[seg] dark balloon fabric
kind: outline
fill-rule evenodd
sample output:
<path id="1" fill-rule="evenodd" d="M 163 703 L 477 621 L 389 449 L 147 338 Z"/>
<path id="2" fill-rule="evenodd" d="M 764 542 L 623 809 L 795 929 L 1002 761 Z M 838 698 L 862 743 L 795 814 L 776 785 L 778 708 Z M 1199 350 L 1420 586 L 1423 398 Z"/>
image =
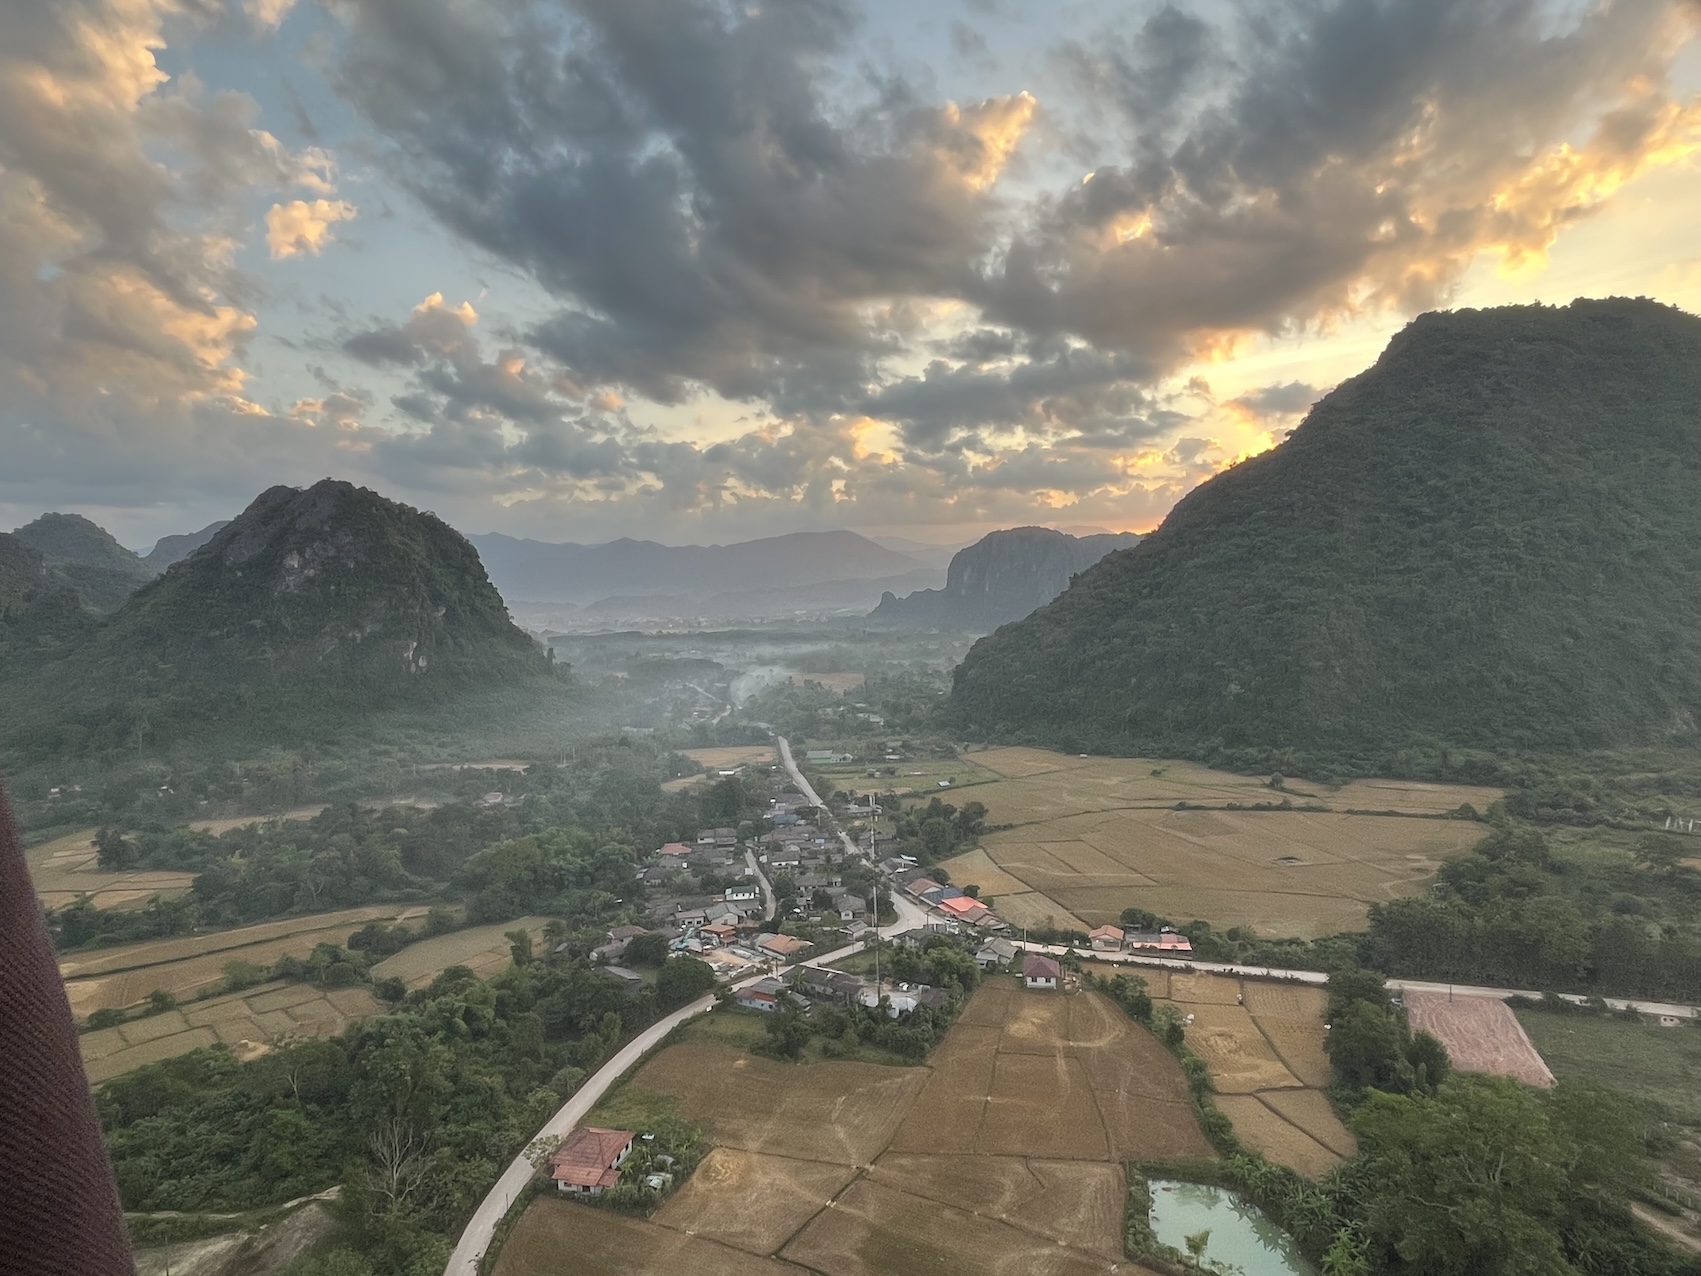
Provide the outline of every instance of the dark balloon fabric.
<path id="1" fill-rule="evenodd" d="M 13 1276 L 132 1276 L 134 1269 L 113 1176 L 78 1048 L 78 1040 L 43 919 L 4 795 L 0 792 L 0 1270 Z"/>

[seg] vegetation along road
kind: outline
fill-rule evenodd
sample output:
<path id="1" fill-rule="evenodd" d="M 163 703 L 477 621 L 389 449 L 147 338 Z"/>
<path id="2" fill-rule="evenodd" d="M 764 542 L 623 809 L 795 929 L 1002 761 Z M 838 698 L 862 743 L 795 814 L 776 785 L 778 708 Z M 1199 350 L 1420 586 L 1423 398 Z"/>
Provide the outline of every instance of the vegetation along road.
<path id="1" fill-rule="evenodd" d="M 1117 964 L 1141 965 L 1324 985 L 1328 983 L 1328 974 L 1318 971 L 1217 963 L 1145 956 L 1132 954 L 1088 953 L 1090 961 Z M 1538 999 L 1543 995 L 1541 991 L 1396 978 L 1386 980 L 1387 987 L 1396 991 L 1431 992 L 1466 997 L 1488 997 L 1504 999 L 1514 996 Z M 1684 1003 L 1661 1002 L 1608 997 L 1601 1000 L 1612 1010 L 1633 1009 L 1643 1014 L 1684 1018 L 1701 1018 L 1701 1006 Z M 1016 941 L 1018 948 L 1060 956 L 1071 950 L 1066 946 Z M 1559 994 L 1569 1001 L 1581 1005 L 1588 999 L 1581 994 Z"/>

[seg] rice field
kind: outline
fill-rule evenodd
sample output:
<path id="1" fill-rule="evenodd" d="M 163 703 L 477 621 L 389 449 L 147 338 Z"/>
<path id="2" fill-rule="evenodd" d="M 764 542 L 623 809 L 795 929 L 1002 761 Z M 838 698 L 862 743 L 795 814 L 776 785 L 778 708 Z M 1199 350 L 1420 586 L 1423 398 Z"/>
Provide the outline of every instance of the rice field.
<path id="1" fill-rule="evenodd" d="M 624 1276 L 688 1263 L 711 1272 L 818 1273 L 824 1276 L 983 1276 L 1085 1276 L 1089 1273 L 1143 1272 L 1121 1256 L 1126 1160 L 1209 1157 L 1178 1063 L 1154 1038 L 1101 995 L 1026 992 L 1013 977 L 984 983 L 924 1067 L 895 1067 L 834 1061 L 792 1066 L 748 1054 L 729 1041 L 697 1039 L 663 1049 L 634 1074 L 633 1087 L 673 1098 L 678 1114 L 703 1123 L 716 1145 L 692 1178 L 646 1223 L 546 1198 L 529 1207 L 499 1257 L 497 1276 L 532 1276 L 560 1270 L 564 1253 L 583 1276 Z"/>
<path id="2" fill-rule="evenodd" d="M 131 871 L 110 872 L 99 869 L 94 841 L 95 829 L 85 829 L 25 850 L 25 860 L 41 904 L 50 909 L 72 904 L 80 895 L 89 895 L 97 908 L 138 907 L 155 895 L 170 897 L 187 892 L 195 875 L 187 872 Z"/>
<path id="3" fill-rule="evenodd" d="M 191 935 L 70 954 L 58 963 L 73 1013 L 80 1020 L 99 1009 L 126 1009 L 140 1004 L 156 991 L 167 991 L 180 1000 L 190 999 L 221 983 L 225 966 L 238 960 L 267 969 L 282 956 L 306 957 L 318 943 L 344 944 L 351 932 L 374 920 L 407 920 L 425 910 L 400 904 L 372 906 L 288 919 L 202 935 Z"/>
<path id="4" fill-rule="evenodd" d="M 683 754 L 706 768 L 714 769 L 748 765 L 768 764 L 777 762 L 777 754 L 774 746 L 765 744 L 697 748 L 681 750 Z"/>
<path id="5" fill-rule="evenodd" d="M 352 1023 L 382 1013 L 382 1007 L 366 988 L 321 989 L 312 985 L 274 983 L 243 992 L 228 994 L 114 1027 L 82 1034 L 79 1042 L 89 1080 L 96 1085 L 148 1064 L 221 1043 L 232 1048 L 240 1059 L 255 1058 L 283 1040 L 318 1039 L 337 1035 Z"/>
<path id="6" fill-rule="evenodd" d="M 400 978 L 411 989 L 425 987 L 450 966 L 465 966 L 481 978 L 489 978 L 512 963 L 511 945 L 506 932 L 524 927 L 531 935 L 535 946 L 542 942 L 545 927 L 550 919 L 538 916 L 529 916 L 512 921 L 468 928 L 421 940 L 376 964 L 371 970 L 375 979 Z"/>
<path id="7" fill-rule="evenodd" d="M 1014 926 L 1086 929 L 1117 920 L 1124 909 L 1135 906 L 1181 923 L 1198 917 L 1222 928 L 1241 925 L 1270 936 L 1310 938 L 1362 927 L 1370 904 L 1416 893 L 1430 881 L 1441 863 L 1480 842 L 1483 829 L 1474 821 L 1437 818 L 1467 802 L 1480 812 L 1501 795 L 1494 789 L 1365 779 L 1331 791 L 1298 780 L 1272 791 L 1264 777 L 1232 775 L 1190 763 L 1147 759 L 1078 758 L 1032 749 L 995 749 L 973 754 L 973 761 L 1001 778 L 976 787 L 974 796 L 989 808 L 988 824 L 1001 830 L 984 837 L 981 850 L 943 862 L 954 882 L 979 881 L 997 912 Z M 1283 799 L 1320 810 L 1250 810 Z"/>

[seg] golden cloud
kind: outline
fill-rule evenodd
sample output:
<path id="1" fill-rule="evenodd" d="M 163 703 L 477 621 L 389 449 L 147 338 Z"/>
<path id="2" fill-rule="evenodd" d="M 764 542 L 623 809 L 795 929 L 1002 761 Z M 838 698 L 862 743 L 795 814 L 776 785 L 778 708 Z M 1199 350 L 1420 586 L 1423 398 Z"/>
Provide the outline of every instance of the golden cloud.
<path id="1" fill-rule="evenodd" d="M 356 206 L 346 201 L 319 198 L 311 201 L 297 200 L 274 205 L 266 215 L 266 240 L 272 259 L 279 260 L 305 254 L 318 255 L 331 238 L 332 228 L 336 223 L 354 218 L 357 214 Z"/>

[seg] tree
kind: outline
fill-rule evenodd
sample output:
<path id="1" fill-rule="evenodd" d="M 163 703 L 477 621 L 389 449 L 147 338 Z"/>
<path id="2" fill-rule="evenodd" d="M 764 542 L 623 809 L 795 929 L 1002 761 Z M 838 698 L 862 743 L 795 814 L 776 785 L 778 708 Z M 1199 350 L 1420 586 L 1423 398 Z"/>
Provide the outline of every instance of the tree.
<path id="1" fill-rule="evenodd" d="M 667 960 L 662 966 L 655 985 L 658 1003 L 667 1008 L 681 1006 L 713 990 L 716 983 L 714 968 L 700 959 L 686 955 L 680 955 Z"/>
<path id="2" fill-rule="evenodd" d="M 517 928 L 504 933 L 510 944 L 510 950 L 514 965 L 523 968 L 531 963 L 533 956 L 533 940 L 530 932 L 524 928 Z"/>
<path id="3" fill-rule="evenodd" d="M 137 849 L 134 844 L 126 841 L 119 829 L 104 827 L 97 831 L 94 841 L 97 851 L 97 863 L 103 871 L 119 871 L 131 868 L 137 860 Z"/>
<path id="4" fill-rule="evenodd" d="M 1636 866 L 1646 872 L 1662 876 L 1672 876 L 1682 864 L 1686 854 L 1684 848 L 1678 839 L 1654 833 L 1641 838 L 1632 852 L 1632 859 Z"/>
<path id="5" fill-rule="evenodd" d="M 1559 1236 L 1568 1194 L 1568 1175 L 1579 1153 L 1575 1141 L 1551 1122 L 1538 1097 L 1515 1082 L 1502 1078 L 1453 1075 L 1434 1096 L 1406 1097 L 1374 1092 L 1353 1117 L 1352 1127 L 1360 1142 L 1365 1180 L 1374 1186 L 1367 1199 L 1366 1223 L 1371 1242 L 1397 1255 L 1411 1273 L 1432 1276 L 1469 1272 L 1490 1276 L 1557 1276 L 1571 1271 L 1561 1252 Z"/>
<path id="6" fill-rule="evenodd" d="M 625 960 L 630 965 L 660 966 L 668 960 L 668 942 L 666 936 L 659 932 L 651 932 L 632 937 L 625 952 Z"/>

